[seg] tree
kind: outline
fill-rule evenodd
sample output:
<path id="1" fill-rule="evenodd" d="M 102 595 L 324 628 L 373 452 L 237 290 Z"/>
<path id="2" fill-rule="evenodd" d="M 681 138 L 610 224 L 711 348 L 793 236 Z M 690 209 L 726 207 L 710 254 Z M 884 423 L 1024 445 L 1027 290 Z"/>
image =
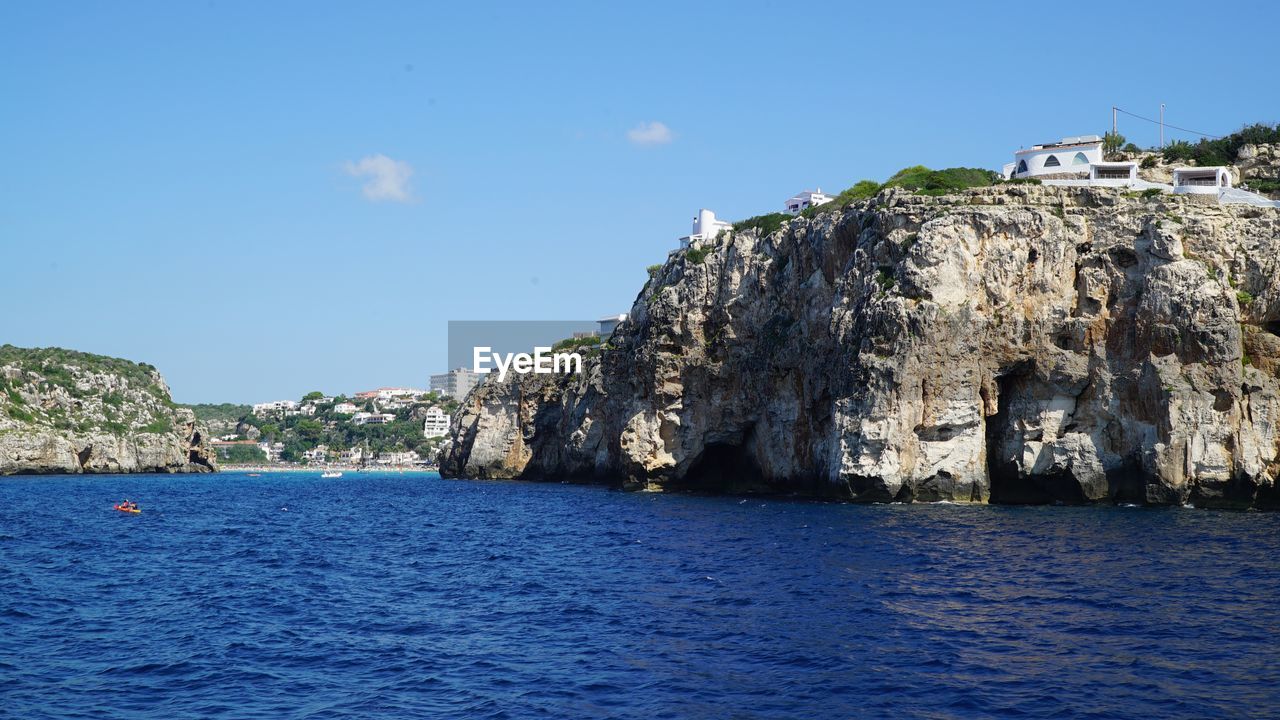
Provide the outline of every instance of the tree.
<path id="1" fill-rule="evenodd" d="M 312 391 L 303 396 L 302 401 L 303 402 L 318 400 L 324 397 L 323 393 L 319 391 Z"/>
<path id="2" fill-rule="evenodd" d="M 1126 138 L 1117 132 L 1106 132 L 1103 137 L 1103 145 L 1104 153 L 1109 154 L 1119 151 L 1126 144 Z"/>

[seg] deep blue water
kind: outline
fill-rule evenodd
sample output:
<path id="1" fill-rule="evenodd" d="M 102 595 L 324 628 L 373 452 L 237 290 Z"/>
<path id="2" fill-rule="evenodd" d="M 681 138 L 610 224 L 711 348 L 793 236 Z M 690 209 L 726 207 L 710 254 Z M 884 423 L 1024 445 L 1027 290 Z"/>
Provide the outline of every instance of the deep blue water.
<path id="1" fill-rule="evenodd" d="M 0 478 L 0 691 L 0 716 L 17 718 L 358 717 L 894 718 L 1277 717 L 1280 709 L 1280 515 L 1177 509 L 872 506 L 621 493 L 579 486 L 443 481 L 433 475 L 348 475 L 331 481 L 313 475 L 123 476 Z M 116 513 L 110 505 L 126 495 L 143 504 L 140 517 Z"/>

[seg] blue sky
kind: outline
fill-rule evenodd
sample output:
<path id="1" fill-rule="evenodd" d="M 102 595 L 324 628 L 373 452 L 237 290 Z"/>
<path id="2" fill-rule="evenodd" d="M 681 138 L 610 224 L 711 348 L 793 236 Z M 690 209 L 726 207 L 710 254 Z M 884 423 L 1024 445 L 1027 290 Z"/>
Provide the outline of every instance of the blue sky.
<path id="1" fill-rule="evenodd" d="M 999 167 L 1019 145 L 1108 129 L 1112 104 L 1152 117 L 1164 101 L 1170 123 L 1211 133 L 1226 133 L 1250 121 L 1280 122 L 1274 41 L 1280 10 L 1270 3 L 1238 3 L 1219 13 L 1199 3 L 875 3 L 483 3 L 215 2 L 0 3 L 0 267 L 0 343 L 74 348 L 154 363 L 183 402 L 256 401 L 385 385 L 421 385 L 444 366 L 447 320 L 589 318 L 628 310 L 651 264 L 661 262 L 701 206 L 731 220 L 777 210 L 785 197 L 804 188 L 842 189 L 862 178 L 882 179 L 906 165 Z M 1121 132 L 1140 144 L 1155 144 L 1155 126 L 1121 116 Z"/>

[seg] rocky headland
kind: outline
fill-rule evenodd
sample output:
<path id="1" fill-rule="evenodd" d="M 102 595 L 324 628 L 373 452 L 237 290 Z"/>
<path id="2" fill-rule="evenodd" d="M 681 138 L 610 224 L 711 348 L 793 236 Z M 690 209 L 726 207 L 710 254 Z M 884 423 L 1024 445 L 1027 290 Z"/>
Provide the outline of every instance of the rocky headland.
<path id="1" fill-rule="evenodd" d="M 677 252 L 652 273 L 625 321 L 579 376 L 515 375 L 486 381 L 465 399 L 440 462 L 443 476 L 607 482 L 637 489 L 790 493 L 864 501 L 934 501 L 1020 503 L 1124 503 L 1275 508 L 1280 497 L 1280 209 L 1208 204 L 1187 197 L 1101 188 L 1003 184 L 933 196 L 892 188 L 846 207 L 790 220 L 779 228 L 735 230 Z"/>
<path id="2" fill-rule="evenodd" d="M 0 475 L 74 473 L 216 472 L 216 457 L 205 442 L 206 432 L 199 426 L 192 411 L 173 404 L 168 387 L 154 367 L 130 361 L 55 348 L 25 349 L 0 345 Z"/>

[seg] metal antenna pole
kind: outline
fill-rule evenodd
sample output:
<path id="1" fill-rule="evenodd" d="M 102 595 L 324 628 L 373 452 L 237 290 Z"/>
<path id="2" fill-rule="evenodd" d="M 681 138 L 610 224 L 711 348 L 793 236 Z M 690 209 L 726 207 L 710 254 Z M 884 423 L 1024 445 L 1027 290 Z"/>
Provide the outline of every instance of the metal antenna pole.
<path id="1" fill-rule="evenodd" d="M 1159 147 L 1163 148 L 1164 142 L 1164 116 L 1165 104 L 1161 102 L 1160 107 L 1160 140 Z"/>

